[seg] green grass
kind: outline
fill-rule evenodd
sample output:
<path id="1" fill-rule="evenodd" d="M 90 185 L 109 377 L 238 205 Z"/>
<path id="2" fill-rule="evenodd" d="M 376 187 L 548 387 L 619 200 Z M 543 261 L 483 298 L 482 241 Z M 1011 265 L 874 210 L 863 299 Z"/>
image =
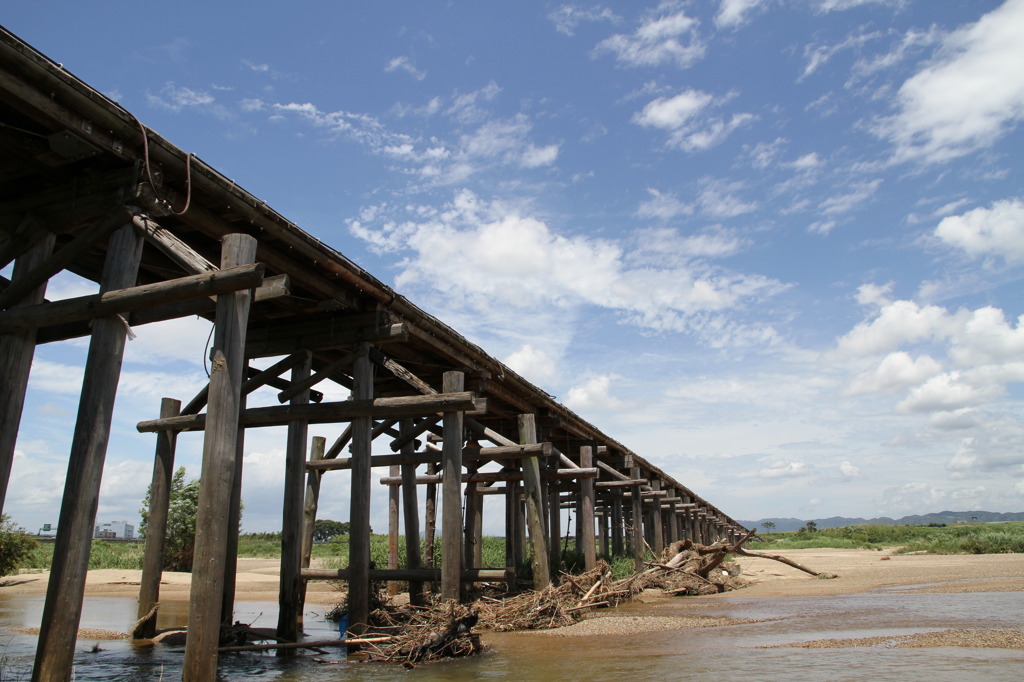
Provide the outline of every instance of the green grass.
<path id="1" fill-rule="evenodd" d="M 753 542 L 748 545 L 753 550 L 777 550 L 817 548 L 856 548 L 879 549 L 898 547 L 900 552 L 925 552 L 935 554 L 965 554 L 1024 553 L 1024 521 L 992 524 L 964 524 L 941 526 L 909 526 L 863 525 L 832 529 L 806 530 L 782 533 L 759 533 L 762 542 Z M 90 556 L 89 569 L 142 569 L 144 543 L 95 541 Z M 239 540 L 238 557 L 277 559 L 280 555 L 280 543 L 275 534 L 243 534 Z M 329 568 L 345 568 L 348 560 L 348 537 L 342 536 L 328 542 L 313 545 L 313 556 Z M 505 566 L 505 542 L 503 538 L 485 537 L 482 542 L 483 568 L 501 568 Z M 52 562 L 54 542 L 40 544 L 18 568 L 24 569 L 48 569 Z M 613 578 L 618 579 L 633 574 L 635 560 L 628 555 L 603 557 L 612 567 Z M 371 535 L 371 559 L 379 567 L 387 567 L 387 535 Z M 580 572 L 582 564 L 573 542 L 562 543 L 562 565 L 567 572 Z M 404 538 L 399 538 L 399 567 L 407 567 Z M 435 565 L 440 565 L 442 546 L 438 537 L 434 550 Z M 520 575 L 529 575 L 529 558 L 519 569 Z"/>
<path id="2" fill-rule="evenodd" d="M 861 525 L 830 529 L 806 530 L 782 533 L 758 533 L 763 542 L 751 542 L 748 548 L 779 550 L 817 548 L 858 548 L 877 549 L 898 547 L 900 552 L 925 552 L 935 554 L 963 554 L 1024 553 L 1024 521 L 992 524 L 967 524 L 928 526 Z"/>

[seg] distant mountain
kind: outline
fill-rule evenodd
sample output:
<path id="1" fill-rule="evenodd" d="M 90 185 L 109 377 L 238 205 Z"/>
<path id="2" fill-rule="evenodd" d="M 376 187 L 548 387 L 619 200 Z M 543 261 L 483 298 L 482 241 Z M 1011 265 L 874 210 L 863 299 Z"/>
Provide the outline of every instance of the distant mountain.
<path id="1" fill-rule="evenodd" d="M 983 523 L 1017 521 L 1024 521 L 1024 512 L 1016 513 L 1000 513 L 984 511 L 970 511 L 960 512 L 944 511 L 942 512 L 907 516 L 897 519 L 882 517 L 870 519 L 843 517 L 834 517 L 818 519 L 812 519 L 818 528 L 834 528 L 855 525 L 875 524 L 884 525 L 926 525 L 932 523 Z M 756 528 L 763 531 L 765 521 L 775 524 L 774 531 L 783 532 L 797 530 L 805 526 L 806 521 L 795 518 L 764 518 L 757 521 L 738 521 L 747 528 Z"/>

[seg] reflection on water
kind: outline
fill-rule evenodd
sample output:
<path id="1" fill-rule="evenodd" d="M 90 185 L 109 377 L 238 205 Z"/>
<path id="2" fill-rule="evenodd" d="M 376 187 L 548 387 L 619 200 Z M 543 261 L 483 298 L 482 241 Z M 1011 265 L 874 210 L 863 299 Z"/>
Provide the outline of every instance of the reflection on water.
<path id="1" fill-rule="evenodd" d="M 703 614 L 741 619 L 771 619 L 766 622 L 722 627 L 583 638 L 570 638 L 534 633 L 484 635 L 493 650 L 477 658 L 432 665 L 413 673 L 419 679 L 526 679 L 530 680 L 601 679 L 655 679 L 832 680 L 895 679 L 940 681 L 965 679 L 1024 680 L 1024 651 L 1014 650 L 941 648 L 925 649 L 887 649 L 883 647 L 836 649 L 761 649 L 756 647 L 809 640 L 903 634 L 950 629 L 1021 629 L 1024 616 L 1024 592 L 949 594 L 904 594 L 882 591 L 865 594 L 807 598 L 686 598 L 656 605 L 632 604 L 614 611 L 615 617 L 632 618 L 650 614 L 662 616 Z M 75 680 L 171 680 L 180 678 L 182 647 L 140 646 L 127 641 L 100 641 L 101 652 L 88 653 L 93 641 L 78 641 Z M 221 679 L 296 680 L 409 679 L 410 672 L 398 667 L 359 663 L 324 665 L 314 662 L 310 654 L 282 660 L 271 654 L 222 655 Z M 9 628 L 38 626 L 43 597 L 7 596 L 0 591 L 0 651 L 6 649 L 7 667 L 0 679 L 26 679 L 33 657 L 36 636 L 13 633 Z M 81 627 L 126 630 L 136 617 L 134 599 L 85 599 Z M 238 602 L 235 619 L 267 628 L 276 623 L 276 603 Z M 335 630 L 314 608 L 305 615 L 307 634 L 316 639 L 332 638 Z M 184 625 L 188 605 L 169 603 L 160 610 L 160 628 Z M 334 651 L 323 658 L 339 661 L 344 657 Z"/>

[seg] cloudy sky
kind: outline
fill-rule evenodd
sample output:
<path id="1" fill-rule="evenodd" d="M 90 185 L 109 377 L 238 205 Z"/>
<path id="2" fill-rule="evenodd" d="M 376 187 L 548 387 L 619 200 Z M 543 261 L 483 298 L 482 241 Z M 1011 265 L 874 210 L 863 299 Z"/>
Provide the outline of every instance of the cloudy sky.
<path id="1" fill-rule="evenodd" d="M 278 3 L 255 0 L 246 4 L 138 3 L 15 3 L 4 10 L 6 27 L 124 106 L 175 144 L 199 157 L 474 341 L 736 518 L 904 515 L 944 510 L 1024 511 L 1024 184 L 1024 0 L 747 0 L 583 3 L 509 2 Z M 135 421 L 156 416 L 161 395 L 189 399 L 205 378 L 202 361 L 208 326 L 195 320 L 141 329 L 127 352 L 100 508 L 100 520 L 134 519 L 149 476 L 153 437 L 134 434 Z M 30 529 L 56 520 L 85 345 L 81 341 L 38 350 L 8 503 L 8 512 Z M 280 527 L 281 432 L 259 431 L 246 442 L 246 529 Z M 185 436 L 178 460 L 198 473 L 200 437 Z M 51 284 L 50 297 L 81 294 L 88 284 L 64 276 Z M 347 519 L 347 491 L 340 484 L 323 515 Z"/>

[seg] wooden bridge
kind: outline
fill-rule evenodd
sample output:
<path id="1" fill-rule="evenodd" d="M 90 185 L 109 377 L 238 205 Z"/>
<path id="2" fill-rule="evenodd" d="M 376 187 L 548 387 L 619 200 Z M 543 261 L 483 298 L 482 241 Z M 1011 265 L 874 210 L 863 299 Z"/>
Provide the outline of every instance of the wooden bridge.
<path id="1" fill-rule="evenodd" d="M 299 640 L 305 580 L 328 577 L 348 581 L 350 622 L 357 629 L 366 621 L 371 580 L 409 580 L 412 600 L 421 600 L 424 581 L 446 598 L 458 599 L 469 581 L 513 580 L 517 567 L 531 565 L 535 586 L 542 587 L 555 575 L 561 561 L 559 537 L 572 531 L 587 568 L 601 555 L 631 553 L 640 567 L 646 545 L 657 552 L 668 542 L 688 537 L 703 542 L 739 535 L 746 529 L 690 489 L 583 419 L 478 347 L 198 159 L 143 126 L 134 116 L 4 29 L 0 33 L 0 268 L 14 261 L 12 279 L 0 281 L 0 501 L 6 493 L 34 346 L 83 336 L 90 339 L 33 679 L 66 681 L 70 676 L 100 485 L 126 333 L 151 322 L 198 315 L 214 322 L 209 384 L 197 395 L 163 399 L 158 418 L 138 424 L 139 431 L 154 433 L 155 449 L 148 540 L 138 612 L 143 616 L 156 604 L 176 433 L 204 430 L 202 477 L 184 679 L 214 680 L 221 623 L 231 623 L 245 431 L 263 426 L 287 425 L 278 637 Z M 309 569 L 310 543 L 322 476 L 349 477 L 351 492 L 349 565 L 343 572 Z M 504 496 L 505 566 L 481 566 L 482 503 L 485 495 Z M 371 487 L 388 485 L 392 560 L 389 567 L 373 567 L 370 558 Z M 100 284 L 96 295 L 51 302 L 44 298 L 48 280 L 65 269 Z M 350 390 L 351 400 L 329 403 L 316 388 L 328 381 Z M 307 438 L 307 426 L 326 423 L 340 425 L 334 442 Z M 273 405 L 253 405 L 245 397 L 261 386 L 278 391 Z M 443 561 L 420 555 L 420 537 L 425 534 L 429 553 L 435 533 L 440 535 Z M 403 518 L 408 566 L 397 566 L 399 515 Z M 575 508 L 576 529 L 561 529 L 562 508 Z M 373 469 L 386 466 L 388 474 L 375 483 Z"/>

